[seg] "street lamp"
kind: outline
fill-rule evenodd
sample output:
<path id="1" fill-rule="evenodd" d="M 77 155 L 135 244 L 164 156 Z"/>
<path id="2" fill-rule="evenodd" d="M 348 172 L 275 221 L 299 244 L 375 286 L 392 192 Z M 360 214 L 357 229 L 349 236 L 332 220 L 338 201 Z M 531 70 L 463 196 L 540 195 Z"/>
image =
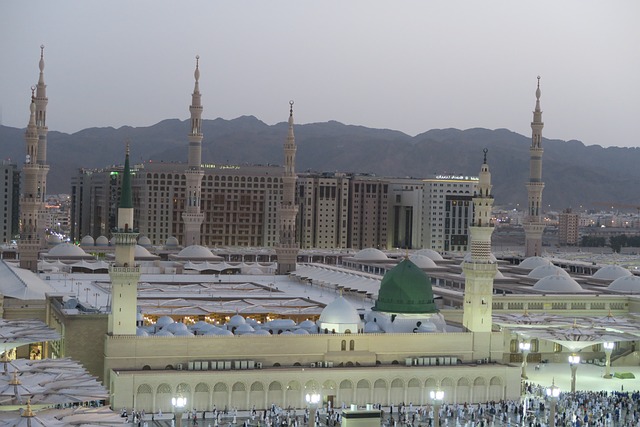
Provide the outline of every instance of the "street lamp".
<path id="1" fill-rule="evenodd" d="M 560 392 L 559 388 L 555 384 L 554 378 L 552 381 L 552 386 L 546 389 L 546 393 L 551 402 L 550 413 L 550 419 L 549 423 L 550 427 L 555 427 L 555 413 L 556 405 Z"/>
<path id="2" fill-rule="evenodd" d="M 437 389 L 438 390 L 434 390 L 430 391 L 430 396 L 434 403 L 434 427 L 439 427 L 439 413 L 441 402 L 443 401 L 444 397 L 444 391 Z"/>
<path id="3" fill-rule="evenodd" d="M 571 375 L 571 393 L 575 393 L 576 378 L 576 374 L 577 368 L 580 362 L 580 356 L 574 353 L 568 357 L 569 365 L 570 363 Z"/>
<path id="4" fill-rule="evenodd" d="M 187 397 L 177 396 L 179 397 L 173 397 L 171 401 L 174 408 L 175 417 L 176 421 L 176 427 L 182 427 L 182 417 L 183 411 L 187 403 Z"/>
<path id="5" fill-rule="evenodd" d="M 612 377 L 611 373 L 610 372 L 610 366 L 612 350 L 614 349 L 615 343 L 611 342 L 604 342 L 603 345 L 605 352 L 606 359 L 605 366 L 605 375 L 602 377 L 606 379 L 611 379 Z"/>
<path id="6" fill-rule="evenodd" d="M 526 380 L 528 378 L 526 374 L 527 358 L 529 351 L 530 353 L 531 347 L 531 343 L 529 342 L 520 342 L 519 344 L 519 348 L 522 353 L 523 357 L 521 368 L 521 378 Z"/>
<path id="7" fill-rule="evenodd" d="M 314 391 L 305 395 L 305 399 L 310 408 L 309 414 L 309 418 L 308 427 L 315 427 L 315 421 L 317 406 L 320 401 L 321 395 Z"/>

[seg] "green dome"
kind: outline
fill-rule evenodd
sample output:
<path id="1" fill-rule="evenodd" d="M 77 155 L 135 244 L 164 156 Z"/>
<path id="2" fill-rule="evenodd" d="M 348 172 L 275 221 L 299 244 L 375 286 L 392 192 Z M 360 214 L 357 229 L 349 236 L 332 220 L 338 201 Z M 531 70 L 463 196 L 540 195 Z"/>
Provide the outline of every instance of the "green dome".
<path id="1" fill-rule="evenodd" d="M 386 273 L 382 279 L 377 301 L 373 310 L 382 312 L 416 314 L 420 313 L 425 314 L 438 312 L 434 300 L 431 282 L 430 278 L 418 267 L 408 259 L 405 259 L 395 267 Z"/>

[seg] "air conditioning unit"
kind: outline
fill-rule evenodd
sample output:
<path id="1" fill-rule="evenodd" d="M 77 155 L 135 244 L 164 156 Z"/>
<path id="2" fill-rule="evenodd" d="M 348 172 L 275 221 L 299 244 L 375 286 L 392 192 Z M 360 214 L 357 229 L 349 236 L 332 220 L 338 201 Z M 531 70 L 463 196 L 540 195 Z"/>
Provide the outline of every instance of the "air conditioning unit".
<path id="1" fill-rule="evenodd" d="M 183 370 L 183 364 L 181 363 L 177 364 L 176 365 L 176 369 L 179 370 Z"/>
<path id="2" fill-rule="evenodd" d="M 262 369 L 263 365 L 262 362 L 256 362 L 255 364 L 255 368 L 258 369 Z"/>
<path id="3" fill-rule="evenodd" d="M 316 363 L 315 362 L 311 362 L 310 365 L 310 367 L 314 368 L 316 367 Z"/>

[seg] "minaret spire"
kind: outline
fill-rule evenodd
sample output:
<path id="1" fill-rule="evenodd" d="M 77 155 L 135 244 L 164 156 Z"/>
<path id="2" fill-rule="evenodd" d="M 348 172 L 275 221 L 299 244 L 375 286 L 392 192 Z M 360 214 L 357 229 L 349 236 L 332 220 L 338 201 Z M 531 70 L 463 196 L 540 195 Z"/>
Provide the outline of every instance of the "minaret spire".
<path id="1" fill-rule="evenodd" d="M 135 262 L 135 251 L 138 235 L 134 227 L 134 212 L 132 200 L 131 175 L 129 160 L 129 145 L 127 143 L 119 206 L 118 210 L 117 227 L 112 233 L 115 238 L 115 262 L 110 266 L 109 271 L 112 285 L 111 290 L 111 311 L 108 322 L 108 333 L 114 335 L 136 335 L 137 304 L 137 286 L 140 276 L 140 269 Z"/>
<path id="2" fill-rule="evenodd" d="M 191 104 L 189 108 L 191 117 L 190 120 L 190 132 L 188 136 L 189 143 L 188 152 L 188 168 L 186 172 L 187 188 L 187 195 L 185 203 L 185 210 L 182 215 L 184 226 L 184 232 L 183 245 L 186 246 L 197 244 L 201 244 L 201 226 L 204 220 L 204 213 L 201 212 L 201 192 L 202 180 L 204 173 L 201 166 L 201 147 L 203 138 L 202 129 L 202 113 L 203 109 L 201 101 L 201 95 L 199 87 L 200 72 L 199 67 L 199 54 L 196 58 L 196 65 L 194 73 L 194 77 L 195 81 Z"/>
<path id="3" fill-rule="evenodd" d="M 491 256 L 491 238 L 494 228 L 491 213 L 494 201 L 492 193 L 491 175 L 487 161 L 488 149 L 484 148 L 484 161 L 481 167 L 478 184 L 473 199 L 474 215 L 472 224 L 469 228 L 471 252 L 465 259 L 462 265 L 465 278 L 463 325 L 467 330 L 481 334 L 474 338 L 473 358 L 480 358 L 489 357 L 490 340 L 488 336 L 484 337 L 482 333 L 490 334 L 492 325 L 492 307 L 493 281 L 498 268 Z"/>
<path id="4" fill-rule="evenodd" d="M 276 252 L 278 260 L 277 274 L 287 274 L 292 271 L 296 271 L 296 262 L 299 249 L 299 245 L 296 241 L 296 220 L 298 207 L 295 202 L 295 189 L 297 177 L 295 170 L 295 157 L 297 149 L 294 134 L 294 128 L 293 109 L 294 101 L 289 101 L 290 113 L 288 121 L 288 134 L 284 146 L 284 161 L 285 159 L 284 171 L 282 179 L 283 183 L 283 193 L 282 200 L 278 208 L 279 242 L 276 247 Z"/>
<path id="5" fill-rule="evenodd" d="M 48 215 L 44 207 L 45 203 L 47 184 L 47 177 L 49 169 L 47 162 L 47 142 L 48 128 L 46 122 L 46 116 L 48 101 L 46 90 L 47 87 L 44 80 L 44 70 L 45 66 L 44 55 L 44 45 L 40 45 L 39 75 L 38 82 L 36 86 L 35 98 L 36 110 L 35 116 L 38 135 L 38 148 L 37 159 L 32 160 L 39 165 L 38 184 L 40 191 L 40 198 L 41 204 L 39 215 L 40 219 L 38 223 L 38 233 L 41 247 L 46 247 L 46 229 L 50 227 Z"/>
<path id="6" fill-rule="evenodd" d="M 530 150 L 530 174 L 528 183 L 526 184 L 528 195 L 528 201 L 524 224 L 525 236 L 525 257 L 538 256 L 542 255 L 542 236 L 545 227 L 542 215 L 542 194 L 544 187 L 544 183 L 542 180 L 542 161 L 543 149 L 541 144 L 542 138 L 542 130 L 544 126 L 542 119 L 542 111 L 540 105 L 540 98 L 541 94 L 540 85 L 540 76 L 537 76 L 536 103 L 531 124 L 532 132 L 532 138 Z"/>

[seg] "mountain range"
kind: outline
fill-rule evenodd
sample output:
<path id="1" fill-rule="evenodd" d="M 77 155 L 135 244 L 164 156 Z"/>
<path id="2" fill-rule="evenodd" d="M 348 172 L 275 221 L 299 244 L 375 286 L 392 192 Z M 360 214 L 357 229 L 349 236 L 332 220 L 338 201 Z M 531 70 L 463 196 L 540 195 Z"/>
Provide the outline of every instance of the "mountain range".
<path id="1" fill-rule="evenodd" d="M 529 154 L 530 138 L 505 129 L 433 129 L 413 137 L 398 131 L 349 125 L 331 121 L 294 126 L 298 149 L 296 160 L 297 171 L 368 173 L 383 176 L 432 178 L 436 174 L 477 175 L 483 159 L 483 149 L 488 148 L 488 163 L 492 172 L 493 192 L 497 206 L 513 208 L 527 204 L 526 184 L 529 174 Z M 604 209 L 611 206 L 622 207 L 634 212 L 640 204 L 640 148 L 586 146 L 581 142 L 543 139 L 543 173 L 545 210 L 587 207 Z M 100 168 L 123 163 L 125 141 L 130 141 L 132 161 L 136 163 L 150 160 L 186 162 L 189 126 L 188 120 L 168 119 L 148 127 L 88 128 L 72 134 L 50 131 L 48 135 L 48 159 L 50 170 L 48 177 L 48 194 L 70 193 L 70 178 L 81 168 Z M 208 163 L 237 164 L 283 164 L 283 146 L 287 133 L 287 123 L 268 125 L 252 116 L 244 116 L 231 120 L 217 119 L 203 121 L 202 161 Z M 25 156 L 24 129 L 0 126 L 0 156 L 21 164 Z"/>

